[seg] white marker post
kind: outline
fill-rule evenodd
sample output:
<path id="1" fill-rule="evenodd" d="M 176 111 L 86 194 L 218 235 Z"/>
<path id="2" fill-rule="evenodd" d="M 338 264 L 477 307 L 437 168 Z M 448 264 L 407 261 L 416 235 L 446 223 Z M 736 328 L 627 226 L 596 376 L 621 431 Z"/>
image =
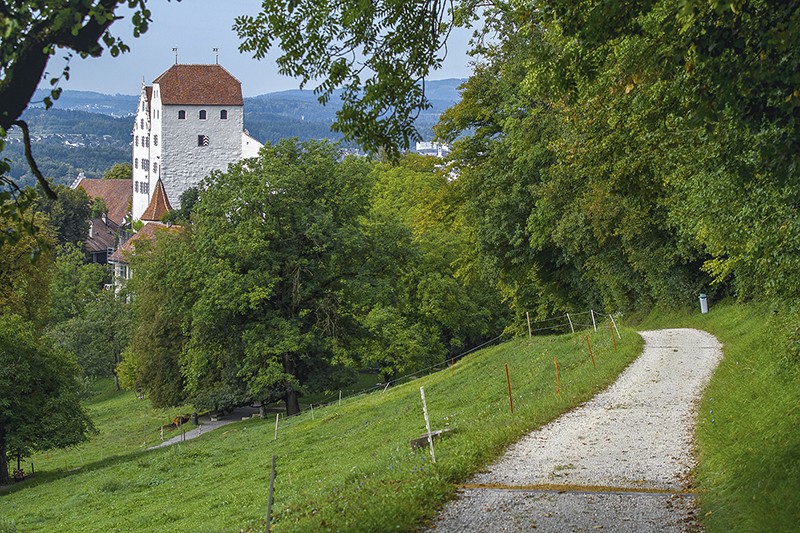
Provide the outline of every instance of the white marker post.
<path id="1" fill-rule="evenodd" d="M 529 312 L 526 311 L 527 324 L 528 326 L 529 340 L 533 339 L 532 338 L 532 333 L 531 322 Z"/>
<path id="2" fill-rule="evenodd" d="M 568 319 L 569 324 L 571 329 L 571 331 L 574 335 L 575 332 L 573 324 L 569 315 L 569 313 L 566 314 L 568 315 L 566 315 Z"/>
<path id="3" fill-rule="evenodd" d="M 278 436 L 278 429 L 279 417 L 279 413 L 276 413 L 275 430 L 274 436 L 274 440 L 277 440 Z"/>
<path id="4" fill-rule="evenodd" d="M 432 459 L 432 463 L 436 463 L 433 441 L 426 402 L 424 390 L 424 387 L 420 387 L 420 390 L 423 407 L 424 416 L 426 427 L 428 440 Z"/>
<path id="5" fill-rule="evenodd" d="M 618 329 L 613 317 L 613 315 L 609 315 L 610 319 L 615 331 L 616 331 L 618 339 L 621 339 L 621 336 Z"/>
<path id="6" fill-rule="evenodd" d="M 590 309 L 591 317 L 592 319 L 594 332 L 597 332 L 597 329 L 595 317 L 593 310 Z"/>

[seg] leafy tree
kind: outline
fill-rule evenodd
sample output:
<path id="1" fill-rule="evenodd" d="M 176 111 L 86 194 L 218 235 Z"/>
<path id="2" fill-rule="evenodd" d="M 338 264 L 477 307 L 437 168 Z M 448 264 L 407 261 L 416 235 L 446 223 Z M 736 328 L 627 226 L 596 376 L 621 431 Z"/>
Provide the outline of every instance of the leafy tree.
<path id="1" fill-rule="evenodd" d="M 77 244 L 86 240 L 88 236 L 88 227 L 92 212 L 92 202 L 85 191 L 81 188 L 72 189 L 66 186 L 56 186 L 57 199 L 40 198 L 40 210 L 47 214 L 50 223 L 55 230 L 60 244 L 69 243 Z"/>
<path id="2" fill-rule="evenodd" d="M 86 304 L 82 314 L 73 316 L 48 328 L 47 334 L 54 344 L 75 355 L 84 376 L 93 379 L 113 376 L 118 390 L 120 385 L 116 370 L 117 365 L 121 362 L 123 352 L 128 344 L 133 323 L 130 306 L 111 291 L 105 291 L 96 296 Z"/>
<path id="3" fill-rule="evenodd" d="M 325 374 L 335 362 L 335 355 L 351 329 L 345 312 L 347 281 L 357 275 L 362 256 L 359 217 L 366 212 L 369 163 L 351 156 L 341 160 L 336 146 L 324 143 L 286 141 L 264 148 L 257 159 L 232 166 L 226 174 L 218 172 L 208 177 L 195 212 L 193 240 L 200 269 L 197 298 L 193 306 L 191 330 L 182 358 L 183 371 L 191 395 L 200 400 L 207 391 L 230 390 L 230 377 L 237 376 L 246 386 L 249 397 L 264 400 L 283 396 L 289 415 L 299 411 L 298 397 L 305 381 Z"/>
<path id="4" fill-rule="evenodd" d="M 162 221 L 170 224 L 174 223 L 185 224 L 190 222 L 191 218 L 191 214 L 195 206 L 199 200 L 199 189 L 196 187 L 190 187 L 181 194 L 179 199 L 180 203 L 180 208 L 171 211 L 164 215 Z"/>
<path id="5" fill-rule="evenodd" d="M 49 322 L 54 325 L 83 315 L 86 307 L 98 297 L 102 290 L 104 278 L 106 273 L 102 265 L 94 263 L 86 263 L 84 254 L 75 244 L 67 243 L 60 248 L 56 257 L 54 270 L 52 274 L 50 288 Z"/>
<path id="6" fill-rule="evenodd" d="M 74 360 L 64 352 L 53 348 L 44 341 L 38 340 L 35 329 L 30 322 L 15 314 L 0 314 L 0 484 L 8 482 L 8 456 L 26 457 L 33 452 L 74 445 L 84 441 L 95 428 L 80 401 L 80 391 L 79 370 Z"/>
<path id="7" fill-rule="evenodd" d="M 132 179 L 132 168 L 130 163 L 117 163 L 107 170 L 101 179 Z"/>
<path id="8" fill-rule="evenodd" d="M 43 216 L 36 214 L 32 222 L 42 229 L 36 237 L 29 234 L 17 234 L 17 240 L 12 244 L 6 242 L 0 254 L 0 313 L 11 313 L 19 315 L 39 326 L 44 325 L 48 312 L 49 288 L 53 265 L 52 254 L 56 247 L 55 234 L 46 223 Z M 15 231 L 15 220 L 3 217 L 0 213 L 0 232 Z"/>
<path id="9" fill-rule="evenodd" d="M 437 169 L 437 159 L 410 155 L 401 160 L 399 166 L 379 165 L 372 171 L 375 180 L 366 230 L 367 245 L 371 251 L 363 267 L 365 274 L 355 281 L 361 284 L 357 292 L 361 309 L 357 319 L 366 332 L 357 340 L 362 365 L 379 368 L 387 379 L 428 366 L 476 345 L 503 330 L 507 313 L 493 284 L 480 276 L 462 277 L 458 271 L 458 258 L 474 245 L 458 215 L 458 208 L 450 203 L 452 186 L 443 172 Z"/>
<path id="10" fill-rule="evenodd" d="M 192 246 L 189 233 L 163 227 L 155 231 L 155 242 L 138 241 L 131 265 L 134 275 L 130 282 L 130 289 L 135 296 L 132 303 L 134 320 L 130 345 L 122 356 L 122 361 L 117 369 L 123 386 L 140 391 L 148 391 L 152 405 L 158 407 L 181 404 L 186 396 L 179 358 L 186 343 L 185 329 L 191 322 L 191 304 L 194 300 L 196 278 L 194 264 L 202 259 L 197 256 Z"/>

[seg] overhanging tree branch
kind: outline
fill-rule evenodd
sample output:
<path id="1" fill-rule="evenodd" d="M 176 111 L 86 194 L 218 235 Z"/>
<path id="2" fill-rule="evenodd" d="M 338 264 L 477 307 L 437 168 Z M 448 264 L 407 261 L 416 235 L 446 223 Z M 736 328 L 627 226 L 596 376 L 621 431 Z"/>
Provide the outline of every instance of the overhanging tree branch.
<path id="1" fill-rule="evenodd" d="M 48 198 L 55 199 L 58 197 L 57 196 L 50 186 L 48 182 L 39 169 L 37 164 L 33 158 L 31 144 L 29 129 L 27 123 L 22 120 L 17 120 L 12 123 L 12 125 L 19 127 L 23 133 L 24 148 L 26 159 L 31 169 L 39 184 Z"/>

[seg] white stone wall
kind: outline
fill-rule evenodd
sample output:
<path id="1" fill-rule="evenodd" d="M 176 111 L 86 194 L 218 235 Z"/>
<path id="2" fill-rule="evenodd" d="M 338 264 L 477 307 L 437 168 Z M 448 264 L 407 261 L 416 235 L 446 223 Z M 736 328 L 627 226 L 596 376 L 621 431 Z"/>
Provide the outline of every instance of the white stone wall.
<path id="1" fill-rule="evenodd" d="M 150 114 L 152 126 L 150 132 L 150 182 L 149 189 L 151 198 L 160 174 L 161 176 L 163 136 L 163 107 L 161 99 L 159 84 L 154 84 L 151 97 L 151 112 Z"/>
<path id="2" fill-rule="evenodd" d="M 213 170 L 226 170 L 229 164 L 239 161 L 242 157 L 243 106 L 206 106 L 164 105 L 161 109 L 161 135 L 159 139 L 161 178 L 171 205 L 175 208 L 180 207 L 179 196 L 187 189 L 196 185 Z M 208 136 L 208 146 L 198 146 L 198 135 Z M 220 110 L 227 110 L 227 120 L 220 119 Z M 177 118 L 180 110 L 186 111 L 186 118 L 182 120 Z M 203 121 L 198 117 L 201 110 L 205 110 L 207 118 Z"/>
<path id="3" fill-rule="evenodd" d="M 142 85 L 139 102 L 134 120 L 132 135 L 132 158 L 131 163 L 133 170 L 133 187 L 132 210 L 133 219 L 138 219 L 149 204 L 150 197 L 146 188 L 141 185 L 150 182 L 150 168 L 143 168 L 142 161 L 151 159 L 147 140 L 150 135 L 150 120 L 145 89 Z"/>
<path id="4" fill-rule="evenodd" d="M 257 157 L 260 150 L 263 146 L 260 142 L 253 138 L 249 136 L 250 135 L 242 131 L 242 159 L 246 159 L 253 158 Z"/>

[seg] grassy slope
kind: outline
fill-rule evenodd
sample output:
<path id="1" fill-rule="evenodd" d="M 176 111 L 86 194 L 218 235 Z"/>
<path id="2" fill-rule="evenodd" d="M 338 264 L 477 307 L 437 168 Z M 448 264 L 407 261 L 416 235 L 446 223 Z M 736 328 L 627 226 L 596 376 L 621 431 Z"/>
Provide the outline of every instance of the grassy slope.
<path id="1" fill-rule="evenodd" d="M 77 471 L 37 475 L 38 480 L 0 495 L 0 515 L 14 521 L 21 532 L 57 528 L 61 531 L 254 531 L 263 528 L 271 455 L 278 455 L 274 523 L 276 531 L 353 530 L 413 530 L 432 515 L 455 491 L 453 483 L 465 480 L 522 435 L 594 395 L 611 381 L 641 350 L 642 340 L 630 330 L 624 330 L 619 352 L 614 353 L 607 328 L 591 336 L 598 367 L 596 371 L 589 360 L 583 335 L 517 340 L 470 355 L 455 365 L 454 374 L 448 369 L 410 383 L 322 409 L 280 422 L 280 437 L 274 442 L 274 423 L 256 420 L 236 423 L 193 441 L 150 452 L 130 452 L 89 462 Z M 419 387 L 424 385 L 433 428 L 455 430 L 437 445 L 435 467 L 427 451 L 410 452 L 408 441 L 424 432 Z M 514 395 L 514 415 L 509 412 L 504 363 L 508 363 Z M 558 357 L 562 393 L 555 396 L 553 356 Z M 120 400 L 114 396 L 94 404 L 97 408 Z M 128 400 L 122 412 L 135 400 Z"/>
<path id="2" fill-rule="evenodd" d="M 684 326 L 702 329 L 714 334 L 724 345 L 724 357 L 701 402 L 697 436 L 700 464 L 696 473 L 696 482 L 705 493 L 701 498 L 702 517 L 708 531 L 795 531 L 800 521 L 800 432 L 800 371 L 788 371 L 783 358 L 785 335 L 781 317 L 757 306 L 716 305 L 708 315 L 654 314 L 645 325 L 651 328 Z"/>

